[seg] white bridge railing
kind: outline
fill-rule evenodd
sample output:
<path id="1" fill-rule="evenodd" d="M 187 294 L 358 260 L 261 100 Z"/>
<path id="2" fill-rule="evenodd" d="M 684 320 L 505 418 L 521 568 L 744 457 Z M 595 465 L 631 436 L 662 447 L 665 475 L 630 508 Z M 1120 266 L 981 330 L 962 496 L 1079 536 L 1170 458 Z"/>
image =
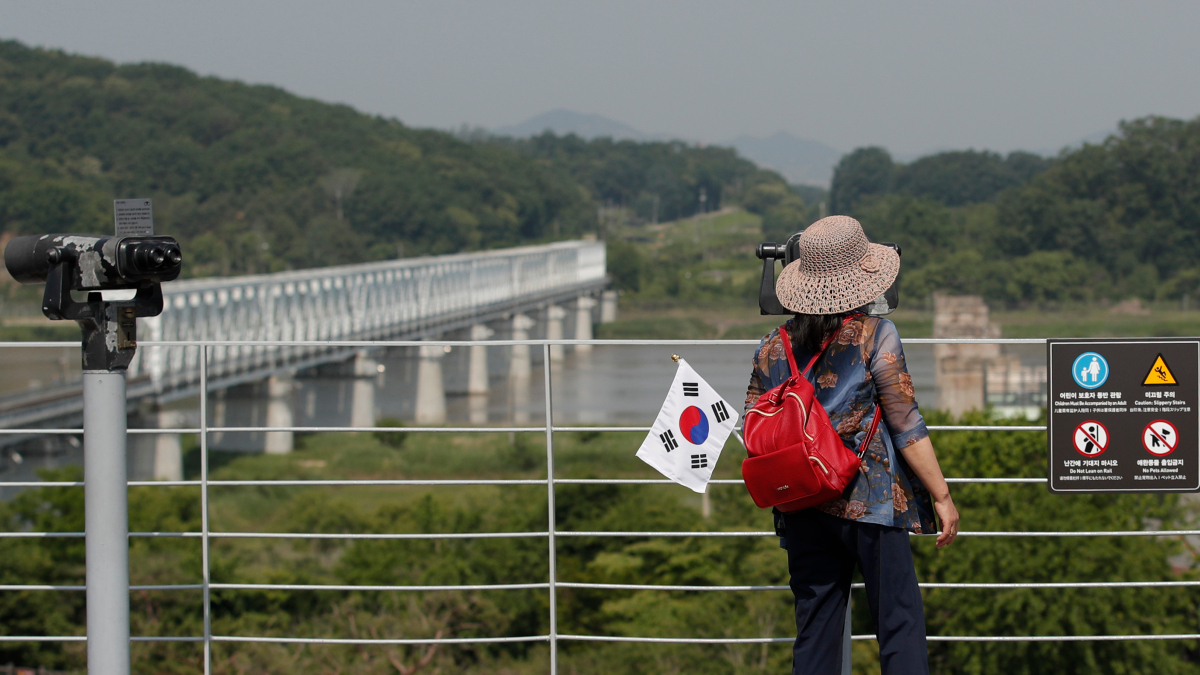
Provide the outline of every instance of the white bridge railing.
<path id="1" fill-rule="evenodd" d="M 182 281 L 164 284 L 165 307 L 161 316 L 141 320 L 141 342 L 192 340 L 299 342 L 303 345 L 217 345 L 211 350 L 208 364 L 210 377 L 265 367 L 283 358 L 293 359 L 328 349 L 321 343 L 333 340 L 366 340 L 429 327 L 563 291 L 602 284 L 606 277 L 605 243 L 594 241 L 569 241 L 536 246 L 313 269 L 264 275 Z M 129 377 L 148 376 L 159 392 L 167 385 L 194 384 L 199 378 L 199 347 L 171 350 L 149 347 L 140 349 L 129 371 Z"/>
<path id="2" fill-rule="evenodd" d="M 160 590 L 202 593 L 204 634 L 192 636 L 134 636 L 134 642 L 203 642 L 205 675 L 211 672 L 212 643 L 415 645 L 514 642 L 548 642 L 552 675 L 558 673 L 557 646 L 564 641 L 721 644 L 789 643 L 795 639 L 790 634 L 768 637 L 659 637 L 561 634 L 556 600 L 560 588 L 686 592 L 787 592 L 787 585 L 725 585 L 603 584 L 574 582 L 559 578 L 557 540 L 566 537 L 776 537 L 773 531 L 570 531 L 557 528 L 555 510 L 556 486 L 564 484 L 670 484 L 668 480 L 601 478 L 579 479 L 557 478 L 555 470 L 555 432 L 579 431 L 644 432 L 650 428 L 634 426 L 590 427 L 557 426 L 554 422 L 551 345 L 706 345 L 757 346 L 757 340 L 496 340 L 487 344 L 501 346 L 526 345 L 544 351 L 545 422 L 542 426 L 456 427 L 409 427 L 396 430 L 408 433 L 467 433 L 536 432 L 545 434 L 547 479 L 297 480 L 210 480 L 209 475 L 209 435 L 216 433 L 277 431 L 282 432 L 382 431 L 377 428 L 329 427 L 208 427 L 208 402 L 205 392 L 211 363 L 217 353 L 244 353 L 292 347 L 469 346 L 479 343 L 461 341 L 299 342 L 284 340 L 245 342 L 185 340 L 168 342 L 156 341 L 145 346 L 195 349 L 198 357 L 201 427 L 185 429 L 129 429 L 129 434 L 199 434 L 200 452 L 200 480 L 129 482 L 131 486 L 199 486 L 202 524 L 199 531 L 172 532 L 130 532 L 131 537 L 179 537 L 199 539 L 202 555 L 202 575 L 198 583 L 131 587 L 135 590 Z M 378 486 L 545 485 L 548 497 L 546 531 L 341 534 L 303 532 L 211 531 L 209 516 L 209 488 L 281 486 Z M 549 598 L 546 634 L 463 638 L 419 636 L 379 639 L 312 636 L 213 635 L 211 628 L 211 590 L 292 590 L 325 591 L 367 590 L 399 593 L 467 589 L 480 590 L 546 589 Z M 546 538 L 549 575 L 546 581 L 528 580 L 523 583 L 444 586 L 245 584 L 212 583 L 210 573 L 210 541 L 235 538 L 435 540 L 433 539 L 517 538 Z M 1061 589 L 1199 587 L 1200 580 L 1129 580 L 996 583 L 983 580 L 969 583 L 921 583 L 924 589 Z M 930 635 L 933 642 L 1018 642 L 1200 640 L 1200 633 L 1158 634 L 1040 635 Z M 1136 537 L 1200 535 L 1200 530 L 1145 530 L 962 531 L 960 537 Z M 1045 431 L 1042 425 L 1003 426 L 955 425 L 929 427 L 933 431 Z M 1046 478 L 990 476 L 947 479 L 952 483 L 1045 484 Z M 909 339 L 906 344 L 967 343 L 1044 344 L 1041 339 Z M 83 585 L 8 585 L 0 586 L 0 592 L 51 591 L 78 592 L 86 589 Z M 0 532 L 0 541 L 7 538 L 84 537 L 84 532 L 19 532 Z M 83 641 L 85 636 L 0 635 L 0 641 Z M 4 483 L 7 487 L 82 487 L 82 482 L 41 482 Z M 82 429 L 10 429 L 0 433 L 81 434 Z M 737 488 L 741 480 L 712 480 L 711 485 Z M 31 343 L 0 343 L 0 347 L 27 347 Z M 873 640 L 875 635 L 854 635 L 853 640 Z M 66 343 L 34 343 L 38 346 L 61 347 Z"/>

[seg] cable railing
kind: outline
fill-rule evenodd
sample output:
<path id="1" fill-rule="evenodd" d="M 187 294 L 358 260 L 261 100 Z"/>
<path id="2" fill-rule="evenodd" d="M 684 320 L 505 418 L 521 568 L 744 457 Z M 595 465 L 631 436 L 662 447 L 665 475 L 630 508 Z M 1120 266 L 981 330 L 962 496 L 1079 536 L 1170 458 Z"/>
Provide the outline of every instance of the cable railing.
<path id="1" fill-rule="evenodd" d="M 200 539 L 201 549 L 201 583 L 130 585 L 130 591 L 201 591 L 204 634 L 191 636 L 134 636 L 131 641 L 203 643 L 205 675 L 211 672 L 213 643 L 260 643 L 314 645 L 450 645 L 520 643 L 548 643 L 551 674 L 558 673 L 558 645 L 562 642 L 587 642 L 726 645 L 791 643 L 795 636 L 740 638 L 618 636 L 559 633 L 558 590 L 697 592 L 788 592 L 787 585 L 707 585 L 584 583 L 557 579 L 558 538 L 751 538 L 779 536 L 773 531 L 578 531 L 559 529 L 554 518 L 557 485 L 671 485 L 671 480 L 632 478 L 559 478 L 555 471 L 554 434 L 576 432 L 648 432 L 650 426 L 596 426 L 555 424 L 551 346 L 758 346 L 758 340 L 538 340 L 488 340 L 487 346 L 528 346 L 542 349 L 544 420 L 542 425 L 502 426 L 418 426 L 389 429 L 396 432 L 437 434 L 540 433 L 546 437 L 546 478 L 348 479 L 210 479 L 210 435 L 221 433 L 291 432 L 296 433 L 389 432 L 388 427 L 316 426 L 214 426 L 208 425 L 209 361 L 213 347 L 348 347 L 367 349 L 390 347 L 478 347 L 479 341 L 445 340 L 399 341 L 240 341 L 218 340 L 142 341 L 140 347 L 199 348 L 199 427 L 128 429 L 129 434 L 195 434 L 199 439 L 200 477 L 196 480 L 127 481 L 130 487 L 199 487 L 201 507 L 199 532 L 129 532 L 129 537 Z M 210 489 L 218 487 L 543 486 L 547 489 L 547 530 L 505 532 L 362 533 L 214 531 L 210 521 Z M 222 635 L 212 632 L 212 591 L 401 592 L 468 591 L 520 591 L 547 590 L 547 634 L 517 636 L 364 638 Z M 511 539 L 519 538 L 547 539 L 548 579 L 519 583 L 416 585 L 220 583 L 211 579 L 212 540 L 260 539 L 356 541 Z M 1186 580 L 1144 581 L 966 582 L 922 582 L 921 589 L 1011 590 L 1016 589 L 1200 588 L 1200 581 Z M 1027 642 L 1200 640 L 1200 633 L 1168 634 L 1068 635 L 930 635 L 930 642 Z M 1078 537 L 1174 537 L 1200 535 L 1200 529 L 1174 530 L 961 531 L 959 537 L 1019 538 Z M 929 425 L 931 431 L 960 432 L 1045 432 L 1046 425 L 976 425 Z M 1046 477 L 982 476 L 947 478 L 951 484 L 1046 484 Z M 905 344 L 1045 344 L 1044 339 L 950 339 L 906 339 Z M 0 592 L 85 592 L 85 584 L 4 584 Z M 0 642 L 82 642 L 87 636 L 0 635 Z M 0 481 L 0 487 L 83 488 L 83 481 Z M 0 532 L 0 539 L 81 538 L 85 532 Z M 0 434 L 75 435 L 83 429 L 20 428 L 0 430 Z M 76 346 L 61 342 L 5 342 L 0 348 Z M 712 486 L 740 486 L 741 479 L 712 479 Z M 855 641 L 876 639 L 872 634 L 851 635 Z"/>

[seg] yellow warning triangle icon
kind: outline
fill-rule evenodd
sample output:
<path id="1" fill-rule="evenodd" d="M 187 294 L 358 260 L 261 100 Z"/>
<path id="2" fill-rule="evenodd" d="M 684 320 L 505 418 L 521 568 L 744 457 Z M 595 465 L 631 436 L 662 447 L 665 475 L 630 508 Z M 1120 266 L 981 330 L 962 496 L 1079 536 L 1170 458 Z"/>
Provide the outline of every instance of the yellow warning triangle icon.
<path id="1" fill-rule="evenodd" d="M 1143 385 L 1175 385 L 1177 382 L 1169 367 L 1160 353 L 1151 367 L 1144 380 Z"/>

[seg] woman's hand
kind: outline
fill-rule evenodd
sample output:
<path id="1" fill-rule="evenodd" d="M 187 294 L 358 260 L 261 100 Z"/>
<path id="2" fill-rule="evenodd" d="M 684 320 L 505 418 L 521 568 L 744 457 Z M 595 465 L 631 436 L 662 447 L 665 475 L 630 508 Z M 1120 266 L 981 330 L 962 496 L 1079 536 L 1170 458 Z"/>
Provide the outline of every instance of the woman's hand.
<path id="1" fill-rule="evenodd" d="M 933 497 L 935 510 L 942 529 L 938 537 L 936 544 L 939 549 L 951 544 L 958 535 L 959 516 L 942 473 L 930 439 L 926 437 L 914 443 L 899 449 L 905 460 Z"/>
<path id="2" fill-rule="evenodd" d="M 936 541 L 936 547 L 940 549 L 953 543 L 958 534 L 959 515 L 951 497 L 947 493 L 944 498 L 935 501 L 934 506 L 942 530 Z"/>

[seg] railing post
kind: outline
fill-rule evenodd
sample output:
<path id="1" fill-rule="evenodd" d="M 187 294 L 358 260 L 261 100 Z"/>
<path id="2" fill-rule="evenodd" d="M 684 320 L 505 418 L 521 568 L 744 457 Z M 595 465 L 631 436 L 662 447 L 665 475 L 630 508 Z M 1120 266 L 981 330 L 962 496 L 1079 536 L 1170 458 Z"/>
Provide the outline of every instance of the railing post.
<path id="1" fill-rule="evenodd" d="M 199 436 L 200 450 L 201 509 L 202 529 L 201 534 L 202 554 L 203 652 L 203 675 L 211 675 L 211 656 L 212 638 L 211 623 L 209 524 L 208 491 L 208 416 L 207 412 L 208 380 L 208 346 L 202 346 L 200 368 L 200 432 Z"/>
<path id="2" fill-rule="evenodd" d="M 87 658 L 89 672 L 98 675 L 128 675 L 130 671 L 128 504 L 126 456 L 127 431 L 126 408 L 126 382 L 124 370 L 84 370 L 83 377 L 84 416 L 85 537 Z"/>
<path id="3" fill-rule="evenodd" d="M 549 629 L 550 675 L 557 675 L 557 638 L 556 555 L 555 479 L 553 447 L 552 365 L 550 354 L 550 346 L 547 341 L 543 346 L 546 448 L 547 452 L 548 527 L 549 595 Z"/>
<path id="4" fill-rule="evenodd" d="M 852 590 L 847 595 L 847 605 L 844 626 L 844 632 L 842 658 L 842 675 L 851 675 L 852 667 Z"/>

